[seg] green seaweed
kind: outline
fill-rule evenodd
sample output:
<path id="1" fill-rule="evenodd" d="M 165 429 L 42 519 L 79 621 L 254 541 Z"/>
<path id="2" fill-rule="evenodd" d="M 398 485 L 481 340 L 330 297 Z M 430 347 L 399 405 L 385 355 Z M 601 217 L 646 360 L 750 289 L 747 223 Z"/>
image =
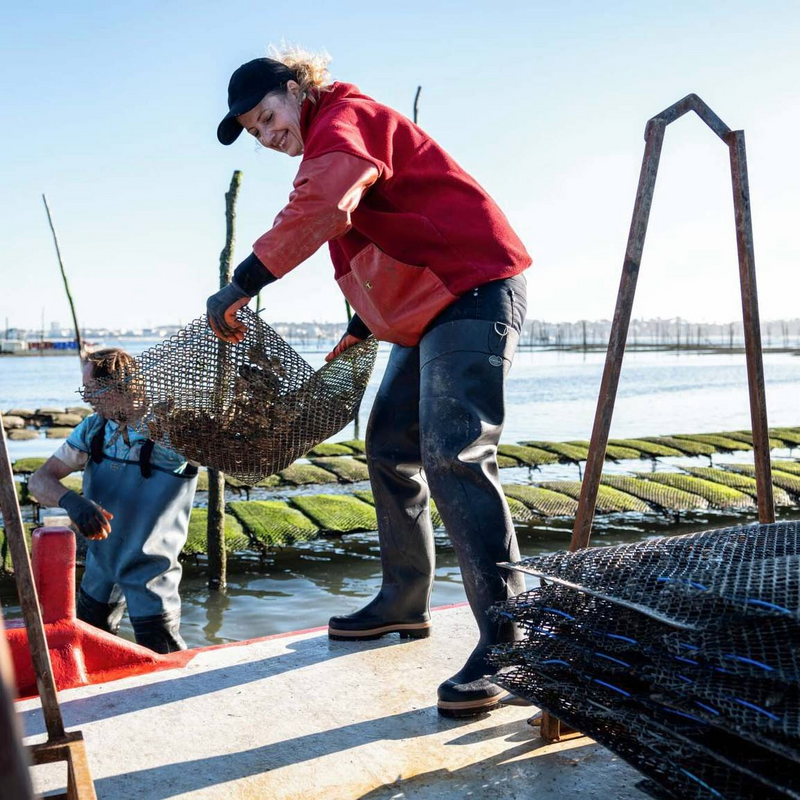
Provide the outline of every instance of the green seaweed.
<path id="1" fill-rule="evenodd" d="M 364 440 L 354 439 L 344 441 L 337 443 L 349 448 L 355 452 L 363 454 L 366 452 L 365 444 Z"/>
<path id="2" fill-rule="evenodd" d="M 4 571 L 9 573 L 13 572 L 13 567 L 12 560 L 8 545 L 7 536 L 5 528 L 0 528 L 0 567 Z M 32 523 L 23 523 L 23 528 L 26 540 L 27 547 L 29 554 L 31 551 L 31 539 L 32 533 L 38 526 Z"/>
<path id="3" fill-rule="evenodd" d="M 433 500 L 431 500 L 430 505 L 431 519 L 433 527 L 444 527 L 443 521 Z M 374 496 L 372 491 L 356 491 L 352 495 L 374 507 L 375 503 Z"/>
<path id="4" fill-rule="evenodd" d="M 528 522 L 535 516 L 532 512 L 525 504 L 513 497 L 506 496 L 506 501 L 508 505 L 511 516 L 513 522 L 519 522 L 521 523 Z"/>
<path id="5" fill-rule="evenodd" d="M 69 490 L 75 491 L 77 493 L 82 493 L 83 479 L 82 474 L 73 474 L 67 476 L 61 480 L 61 483 Z"/>
<path id="6" fill-rule="evenodd" d="M 679 457 L 683 455 L 681 451 L 668 446 L 643 439 L 638 439 L 630 438 L 628 439 L 610 439 L 608 444 L 638 450 L 646 456 L 653 458 L 658 457 Z"/>
<path id="7" fill-rule="evenodd" d="M 557 455 L 560 463 L 577 463 L 587 460 L 589 447 L 566 442 L 528 441 L 521 443 L 523 446 L 536 448 Z"/>
<path id="8" fill-rule="evenodd" d="M 546 517 L 557 516 L 574 516 L 577 510 L 577 502 L 571 497 L 557 491 L 552 491 L 536 486 L 525 484 L 504 484 L 502 488 L 506 498 L 521 502 L 525 507 L 537 515 Z"/>
<path id="9" fill-rule="evenodd" d="M 716 453 L 717 449 L 714 445 L 689 439 L 684 439 L 668 436 L 661 436 L 657 437 L 642 437 L 642 441 L 651 442 L 664 445 L 675 449 L 687 455 L 694 456 L 706 455 L 710 456 Z"/>
<path id="10" fill-rule="evenodd" d="M 744 474 L 717 468 L 703 467 L 682 467 L 683 470 L 696 477 L 712 481 L 744 492 L 754 498 L 757 498 L 757 483 L 755 479 Z M 773 496 L 775 504 L 779 506 L 793 506 L 792 500 L 785 490 L 773 485 Z"/>
<path id="11" fill-rule="evenodd" d="M 205 554 L 207 549 L 207 532 L 208 510 L 204 508 L 193 508 L 190 519 L 187 540 L 182 552 L 183 556 Z M 249 541 L 238 520 L 231 515 L 225 514 L 225 546 L 227 553 L 238 552 L 249 549 Z"/>
<path id="12" fill-rule="evenodd" d="M 749 444 L 754 446 L 754 438 L 751 431 L 728 431 L 720 433 L 722 436 Z M 770 449 L 779 449 L 785 447 L 784 442 L 777 438 L 769 438 L 769 445 Z"/>
<path id="13" fill-rule="evenodd" d="M 293 485 L 305 485 L 314 484 L 337 483 L 339 478 L 336 475 L 329 471 L 313 464 L 302 464 L 296 462 L 278 473 L 283 482 Z"/>
<path id="14" fill-rule="evenodd" d="M 289 502 L 303 512 L 324 531 L 342 533 L 357 531 L 371 531 L 377 529 L 377 520 L 374 507 L 353 496 L 341 495 L 319 495 L 301 495 L 290 497 Z"/>
<path id="15" fill-rule="evenodd" d="M 638 498 L 609 486 L 600 485 L 597 490 L 596 513 L 618 513 L 631 512 L 646 513 L 652 511 L 651 507 L 646 503 Z M 553 481 L 540 484 L 542 488 L 548 489 L 565 494 L 576 500 L 579 499 L 582 485 L 580 481 Z"/>
<path id="16" fill-rule="evenodd" d="M 791 428 L 778 427 L 769 429 L 769 434 L 785 442 L 790 446 L 800 445 L 800 430 Z"/>
<path id="17" fill-rule="evenodd" d="M 229 504 L 231 512 L 239 521 L 253 542 L 262 549 L 289 545 L 295 542 L 315 539 L 319 532 L 319 527 L 300 511 L 292 507 L 286 501 L 270 500 L 268 501 L 234 501 Z"/>
<path id="18" fill-rule="evenodd" d="M 20 458 L 13 462 L 12 468 L 13 474 L 31 474 L 41 467 L 47 460 L 47 458 L 41 457 Z"/>
<path id="19" fill-rule="evenodd" d="M 800 476 L 772 468 L 771 474 L 773 485 L 783 489 L 793 496 L 800 496 Z M 724 464 L 723 467 L 728 470 L 754 476 L 756 473 L 755 466 L 748 464 Z"/>
<path id="20" fill-rule="evenodd" d="M 366 503 L 373 506 L 375 505 L 374 495 L 371 490 L 361 490 L 351 493 L 356 497 Z"/>
<path id="21" fill-rule="evenodd" d="M 20 481 L 15 481 L 14 484 L 18 503 L 20 506 L 32 504 L 31 497 L 28 491 L 27 482 L 24 483 Z"/>
<path id="22" fill-rule="evenodd" d="M 703 497 L 683 491 L 674 487 L 630 476 L 614 475 L 603 475 L 601 479 L 603 484 L 632 495 L 662 510 L 675 512 L 682 511 L 703 510 L 708 508 L 708 501 Z"/>
<path id="23" fill-rule="evenodd" d="M 789 474 L 800 475 L 800 461 L 778 460 L 772 461 L 772 468 Z"/>
<path id="24" fill-rule="evenodd" d="M 511 458 L 526 466 L 537 466 L 557 463 L 559 459 L 556 454 L 537 448 L 513 444 L 502 444 L 498 446 L 498 454 Z"/>
<path id="25" fill-rule="evenodd" d="M 638 450 L 630 448 L 611 445 L 606 446 L 605 460 L 613 461 L 628 460 L 634 459 L 636 460 L 641 459 L 642 453 Z M 588 450 L 590 443 L 584 440 L 566 442 L 569 444 L 584 447 Z"/>
<path id="26" fill-rule="evenodd" d="M 435 528 L 444 528 L 444 523 L 434 501 L 432 499 L 430 502 L 430 509 L 432 526 Z"/>
<path id="27" fill-rule="evenodd" d="M 311 459 L 313 464 L 335 474 L 340 480 L 347 483 L 351 483 L 369 480 L 369 473 L 366 464 L 351 457 L 333 456 L 334 457 L 319 458 Z"/>
<path id="28" fill-rule="evenodd" d="M 695 441 L 708 444 L 714 446 L 718 451 L 727 452 L 732 452 L 746 450 L 753 450 L 752 446 L 745 442 L 738 440 L 731 439 L 720 434 L 674 434 L 673 438 L 684 440 Z"/>
<path id="29" fill-rule="evenodd" d="M 307 457 L 351 456 L 356 452 L 360 452 L 342 443 L 330 443 L 326 442 L 316 446 L 308 452 Z"/>
<path id="30" fill-rule="evenodd" d="M 735 489 L 710 481 L 681 473 L 669 472 L 656 472 L 652 473 L 639 473 L 637 477 L 669 485 L 686 492 L 704 497 L 712 507 L 719 509 L 749 509 L 755 506 L 753 499 L 747 494 Z"/>

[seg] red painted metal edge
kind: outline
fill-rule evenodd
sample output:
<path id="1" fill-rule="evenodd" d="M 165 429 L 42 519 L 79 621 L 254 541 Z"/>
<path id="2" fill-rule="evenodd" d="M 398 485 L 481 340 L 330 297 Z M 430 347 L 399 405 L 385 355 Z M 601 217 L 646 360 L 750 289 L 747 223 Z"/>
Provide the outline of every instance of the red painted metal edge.
<path id="1" fill-rule="evenodd" d="M 75 599 L 75 535 L 69 527 L 36 528 L 32 538 L 32 569 L 41 604 L 45 632 L 57 689 L 61 690 L 111 681 L 185 666 L 199 653 L 255 644 L 271 640 L 327 631 L 327 625 L 274 634 L 247 640 L 218 644 L 162 655 L 82 622 L 76 618 Z M 19 699 L 24 700 L 38 695 L 35 672 L 30 653 L 27 630 L 20 621 L 8 623 L 5 633 L 12 655 Z M 469 605 L 462 602 L 435 607 L 433 613 Z"/>

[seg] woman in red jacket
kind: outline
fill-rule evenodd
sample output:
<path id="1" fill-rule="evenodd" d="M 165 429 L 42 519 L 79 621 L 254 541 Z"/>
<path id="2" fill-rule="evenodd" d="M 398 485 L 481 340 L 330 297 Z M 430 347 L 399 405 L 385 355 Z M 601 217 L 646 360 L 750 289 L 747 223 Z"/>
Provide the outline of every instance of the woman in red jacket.
<path id="1" fill-rule="evenodd" d="M 373 639 L 396 631 L 403 637 L 423 638 L 430 634 L 429 600 L 434 574 L 434 541 L 428 504 L 433 496 L 458 557 L 466 593 L 480 629 L 479 642 L 462 669 L 438 688 L 438 709 L 445 715 L 468 716 L 496 708 L 501 690 L 489 680 L 493 672 L 485 657 L 489 646 L 515 638 L 514 628 L 488 620 L 487 608 L 525 589 L 521 575 L 500 570 L 496 563 L 519 559 L 514 529 L 498 477 L 496 450 L 504 420 L 504 383 L 527 311 L 524 272 L 531 259 L 495 202 L 437 143 L 402 115 L 364 95 L 353 85 L 327 81 L 327 61 L 295 51 L 275 59 L 257 58 L 235 70 L 229 84 L 228 113 L 218 127 L 218 140 L 228 146 L 245 130 L 266 147 L 302 159 L 288 203 L 235 272 L 232 283 L 208 299 L 208 320 L 220 339 L 240 342 L 245 330 L 234 314 L 265 286 L 288 273 L 327 242 L 337 282 L 356 313 L 329 360 L 370 334 L 395 344 L 370 417 L 366 441 L 370 477 L 376 504 L 383 576 L 380 593 L 362 610 L 330 619 L 329 636 L 338 639 Z"/>

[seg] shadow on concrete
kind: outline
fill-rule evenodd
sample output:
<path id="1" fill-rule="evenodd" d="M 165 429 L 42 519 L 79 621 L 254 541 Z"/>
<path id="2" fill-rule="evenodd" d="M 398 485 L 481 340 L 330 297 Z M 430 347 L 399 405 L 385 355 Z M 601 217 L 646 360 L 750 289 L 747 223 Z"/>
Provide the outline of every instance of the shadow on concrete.
<path id="1" fill-rule="evenodd" d="M 493 798 L 497 800 L 527 800 L 538 797 L 606 797 L 615 800 L 646 800 L 648 796 L 635 787 L 643 776 L 620 759 L 611 757 L 602 746 L 589 739 L 576 740 L 575 745 L 567 750 L 549 750 L 549 744 L 525 731 L 525 724 L 518 721 L 500 728 L 513 729 L 513 734 L 507 737 L 508 748 L 487 758 L 453 769 L 442 768 L 404 777 L 361 794 L 343 796 L 338 800 L 450 800 L 454 798 Z M 481 730 L 479 738 L 474 738 L 471 733 L 449 744 L 469 744 L 499 735 L 497 728 Z"/>
<path id="2" fill-rule="evenodd" d="M 342 754 L 342 771 L 349 770 L 355 786 L 364 785 L 364 777 L 374 772 L 374 764 L 357 762 L 348 751 L 379 741 L 419 740 L 420 760 L 425 758 L 424 738 L 438 733 L 444 728 L 457 728 L 462 722 L 442 719 L 433 707 L 429 707 L 322 731 L 249 750 L 167 765 L 97 780 L 95 786 L 99 800 L 108 800 L 135 796 L 165 799 L 277 770 L 282 767 L 310 762 L 334 754 Z M 472 780 L 486 769 L 496 774 L 491 780 L 495 782 L 525 775 L 519 766 L 514 767 L 512 776 L 499 769 L 505 761 L 533 752 L 541 746 L 527 733 L 525 741 L 497 756 L 456 771 L 438 770 L 423 775 L 428 782 L 446 781 L 449 793 L 435 796 L 449 797 L 487 797 Z M 337 800 L 354 800 L 358 797 L 377 798 L 403 797 L 403 785 L 413 785 L 420 778 L 408 778 L 379 788 L 364 795 L 337 794 Z M 490 728 L 483 739 L 512 736 L 514 741 L 519 741 L 521 722 L 517 721 Z M 329 786 L 320 786 L 318 795 L 313 785 L 314 775 L 309 773 L 309 783 L 297 787 L 297 797 L 332 797 Z M 453 791 L 453 778 L 462 772 L 464 788 L 471 791 Z M 241 786 L 230 790 L 255 797 L 254 787 Z M 520 797 L 530 797 L 530 783 L 520 784 L 524 792 Z M 454 740 L 453 745 L 468 745 L 468 740 Z M 257 796 L 270 797 L 269 788 L 262 785 L 265 793 Z M 132 787 L 139 787 L 141 794 L 135 795 Z"/>
<path id="3" fill-rule="evenodd" d="M 401 641 L 394 634 L 375 641 L 353 642 L 330 641 L 325 633 L 314 637 L 288 643 L 286 647 L 288 651 L 259 660 L 252 660 L 215 669 L 201 669 L 193 674 L 191 661 L 181 672 L 174 670 L 153 673 L 153 681 L 113 691 L 105 691 L 105 685 L 97 686 L 97 694 L 60 702 L 66 728 L 73 728 L 95 721 L 159 706 L 167 706 L 172 703 L 267 679 L 297 669 L 370 650 L 392 647 L 413 646 L 413 641 Z M 19 713 L 27 737 L 46 733 L 40 706 Z M 243 648 L 242 657 L 247 658 Z"/>

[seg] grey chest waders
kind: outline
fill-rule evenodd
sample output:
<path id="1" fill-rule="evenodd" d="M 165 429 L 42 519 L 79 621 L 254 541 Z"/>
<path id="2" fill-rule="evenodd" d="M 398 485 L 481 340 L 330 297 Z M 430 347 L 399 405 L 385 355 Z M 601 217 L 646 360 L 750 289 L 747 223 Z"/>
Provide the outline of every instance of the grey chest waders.
<path id="1" fill-rule="evenodd" d="M 189 518 L 197 482 L 197 469 L 189 466 L 183 475 L 167 471 L 151 463 L 153 442 L 143 443 L 139 460 L 126 460 L 109 457 L 103 451 L 104 425 L 92 440 L 91 457 L 85 468 L 83 494 L 114 515 L 111 532 L 106 540 L 88 541 L 88 551 L 79 600 L 79 616 L 92 624 L 113 631 L 125 600 L 138 643 L 160 652 L 169 652 L 187 647 L 179 635 L 180 607 L 179 585 L 182 572 L 178 557 L 187 537 Z"/>

